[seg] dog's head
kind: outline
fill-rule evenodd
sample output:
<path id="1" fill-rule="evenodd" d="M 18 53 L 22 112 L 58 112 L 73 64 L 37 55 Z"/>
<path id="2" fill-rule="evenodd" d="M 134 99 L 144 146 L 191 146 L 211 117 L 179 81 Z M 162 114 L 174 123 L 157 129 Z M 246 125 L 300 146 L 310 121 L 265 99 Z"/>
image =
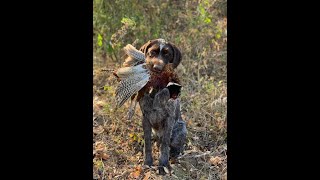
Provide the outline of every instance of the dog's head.
<path id="1" fill-rule="evenodd" d="M 181 60 L 181 53 L 179 49 L 173 44 L 165 41 L 166 40 L 160 39 L 154 39 L 156 40 L 151 40 L 149 41 L 140 48 L 140 52 L 141 50 L 145 55 L 146 59 L 146 63 L 150 66 L 152 71 L 154 71 L 158 72 L 162 71 L 165 65 L 169 63 L 173 63 L 173 67 L 176 68 L 179 64 Z"/>

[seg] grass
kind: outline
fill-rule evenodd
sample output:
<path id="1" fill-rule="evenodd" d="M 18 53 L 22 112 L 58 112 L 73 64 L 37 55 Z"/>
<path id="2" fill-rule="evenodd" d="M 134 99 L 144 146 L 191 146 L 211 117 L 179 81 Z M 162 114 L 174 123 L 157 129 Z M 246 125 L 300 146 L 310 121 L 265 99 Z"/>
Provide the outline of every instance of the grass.
<path id="1" fill-rule="evenodd" d="M 225 54 L 212 59 L 208 65 L 216 64 L 217 61 L 225 62 L 216 66 L 216 72 L 208 71 L 213 74 L 201 75 L 199 80 L 197 73 L 193 73 L 193 62 L 184 59 L 183 66 L 178 68 L 178 75 L 182 77 L 183 87 L 181 98 L 181 109 L 183 118 L 187 123 L 188 133 L 187 147 L 184 155 L 173 167 L 174 175 L 181 179 L 222 179 L 226 176 L 227 168 L 226 142 L 227 138 L 226 121 L 226 101 L 227 99 Z M 103 179 L 130 179 L 134 179 L 131 173 L 138 172 L 136 168 L 143 165 L 143 133 L 141 121 L 141 113 L 138 105 L 135 115 L 131 121 L 126 120 L 126 115 L 129 103 L 127 103 L 121 108 L 114 112 L 114 91 L 117 83 L 115 78 L 109 73 L 101 71 L 97 68 L 94 72 L 95 83 L 94 88 L 94 118 L 93 122 L 95 135 L 93 138 L 94 142 L 94 148 L 96 155 L 93 160 L 94 164 L 94 175 Z M 159 178 L 155 171 L 151 171 L 150 179 L 155 179 Z M 141 170 L 138 177 L 143 178 L 147 171 Z M 205 66 L 201 64 L 199 72 L 206 72 Z M 155 146 L 154 149 L 155 160 L 159 156 Z M 219 74 L 214 76 L 215 72 Z"/>

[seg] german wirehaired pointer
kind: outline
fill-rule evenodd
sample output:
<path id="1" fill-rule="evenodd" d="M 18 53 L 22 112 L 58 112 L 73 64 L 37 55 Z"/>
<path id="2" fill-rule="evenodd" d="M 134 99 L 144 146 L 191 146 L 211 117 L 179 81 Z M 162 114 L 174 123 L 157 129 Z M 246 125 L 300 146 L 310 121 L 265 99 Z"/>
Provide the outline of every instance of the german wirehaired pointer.
<path id="1" fill-rule="evenodd" d="M 143 114 L 143 122 L 142 120 L 145 144 L 144 145 L 144 164 L 149 166 L 153 165 L 151 138 L 151 134 L 153 131 L 160 151 L 159 164 L 159 174 L 164 175 L 165 173 L 163 166 L 171 169 L 169 162 L 169 157 L 176 157 L 183 152 L 183 148 L 186 140 L 187 131 L 185 122 L 182 119 L 180 111 L 180 99 L 176 96 L 172 96 L 177 92 L 172 88 L 158 88 L 154 87 L 151 92 L 145 92 L 143 97 L 138 101 Z M 161 72 L 167 64 L 171 63 L 175 69 L 179 64 L 181 60 L 181 52 L 176 46 L 171 43 L 169 43 L 162 39 L 155 39 L 157 40 L 152 40 L 143 45 L 140 49 L 145 55 L 147 65 L 155 72 Z"/>

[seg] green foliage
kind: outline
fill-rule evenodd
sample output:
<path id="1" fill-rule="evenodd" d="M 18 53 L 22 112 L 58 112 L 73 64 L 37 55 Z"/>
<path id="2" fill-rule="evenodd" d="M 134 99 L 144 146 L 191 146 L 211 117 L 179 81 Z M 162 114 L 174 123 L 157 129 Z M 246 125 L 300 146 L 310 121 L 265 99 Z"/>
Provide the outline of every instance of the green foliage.
<path id="1" fill-rule="evenodd" d="M 132 27 L 133 30 L 136 25 L 135 21 L 129 18 L 124 17 L 121 21 L 121 23 L 128 25 L 128 26 Z"/>
<path id="2" fill-rule="evenodd" d="M 113 88 L 114 87 L 106 85 L 102 88 L 104 88 L 104 91 L 108 91 L 111 90 L 112 92 Z"/>
<path id="3" fill-rule="evenodd" d="M 111 108 L 110 104 L 105 104 L 105 105 L 103 109 L 104 112 L 109 113 Z"/>
<path id="4" fill-rule="evenodd" d="M 212 93 L 215 89 L 215 85 L 212 83 L 210 83 L 206 85 L 207 94 L 208 93 Z"/>
<path id="5" fill-rule="evenodd" d="M 109 43 L 107 43 L 106 46 L 106 50 L 108 54 L 111 54 L 114 50 L 111 44 Z"/>
<path id="6" fill-rule="evenodd" d="M 178 1 L 150 0 L 146 1 L 136 0 L 129 1 L 123 0 L 117 0 L 113 1 L 107 0 L 93 0 L 93 29 L 94 35 L 93 39 L 94 43 L 94 54 L 99 55 L 104 55 L 105 59 L 104 64 L 112 61 L 121 63 L 123 54 L 122 49 L 126 44 L 135 42 L 137 48 L 141 47 L 146 41 L 157 38 L 163 38 L 178 45 L 190 50 L 189 46 L 203 42 L 199 48 L 205 48 L 201 46 L 211 46 L 206 48 L 219 48 L 214 44 L 222 42 L 223 37 L 223 33 L 227 26 L 218 23 L 218 20 L 226 16 L 226 4 L 226 0 L 184 0 Z M 192 58 L 199 57 L 196 53 L 191 50 L 186 52 Z"/>
<path id="7" fill-rule="evenodd" d="M 97 43 L 100 48 L 102 45 L 102 41 L 103 39 L 101 35 L 99 34 L 98 33 L 98 38 Z"/>
<path id="8" fill-rule="evenodd" d="M 211 20 L 209 16 L 210 16 L 208 12 L 207 12 L 202 4 L 199 4 L 198 9 L 198 10 L 200 13 L 200 17 L 202 21 L 206 24 L 207 24 L 211 23 Z M 205 3 L 206 5 L 208 4 L 206 3 Z"/>

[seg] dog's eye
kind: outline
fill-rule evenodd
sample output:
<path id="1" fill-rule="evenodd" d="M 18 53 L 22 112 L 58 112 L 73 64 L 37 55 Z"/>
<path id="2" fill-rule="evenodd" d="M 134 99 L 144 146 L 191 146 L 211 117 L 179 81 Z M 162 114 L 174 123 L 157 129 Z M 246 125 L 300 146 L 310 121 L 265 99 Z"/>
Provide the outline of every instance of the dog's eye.
<path id="1" fill-rule="evenodd" d="M 168 51 L 167 50 L 163 50 L 163 54 L 166 54 L 164 55 L 168 54 Z"/>
<path id="2" fill-rule="evenodd" d="M 152 51 L 149 52 L 149 56 L 152 57 L 154 57 L 156 54 L 156 52 L 152 50 Z"/>
<path id="3" fill-rule="evenodd" d="M 163 49 L 162 53 L 164 54 L 162 55 L 168 56 L 169 54 L 169 53 L 168 49 Z"/>

